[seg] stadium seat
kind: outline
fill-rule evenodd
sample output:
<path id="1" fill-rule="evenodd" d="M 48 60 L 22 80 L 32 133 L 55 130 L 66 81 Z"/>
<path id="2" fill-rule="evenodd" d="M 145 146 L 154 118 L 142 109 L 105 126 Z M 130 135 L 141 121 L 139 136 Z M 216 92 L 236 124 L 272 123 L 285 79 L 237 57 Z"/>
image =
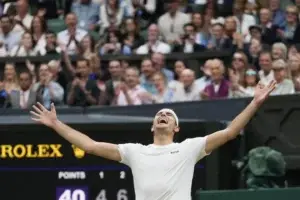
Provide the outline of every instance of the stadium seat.
<path id="1" fill-rule="evenodd" d="M 66 26 L 64 20 L 60 19 L 49 19 L 51 20 L 47 20 L 48 29 L 56 33 L 57 33 L 66 29 Z"/>

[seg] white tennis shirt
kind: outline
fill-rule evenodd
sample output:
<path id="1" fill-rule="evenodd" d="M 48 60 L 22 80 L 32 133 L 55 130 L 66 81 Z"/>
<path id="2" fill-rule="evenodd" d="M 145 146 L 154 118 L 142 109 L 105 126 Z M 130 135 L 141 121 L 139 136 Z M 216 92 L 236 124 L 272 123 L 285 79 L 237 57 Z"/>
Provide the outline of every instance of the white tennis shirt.
<path id="1" fill-rule="evenodd" d="M 141 144 L 136 144 L 130 143 L 118 145 L 122 160 L 120 162 L 127 165 L 131 168 L 133 175 L 136 200 L 191 200 L 191 190 L 194 167 L 197 162 L 205 156 L 207 155 L 205 151 L 206 137 L 196 137 L 198 138 L 188 139 L 180 143 L 173 143 L 168 145 L 160 146 L 152 144 L 146 146 Z"/>

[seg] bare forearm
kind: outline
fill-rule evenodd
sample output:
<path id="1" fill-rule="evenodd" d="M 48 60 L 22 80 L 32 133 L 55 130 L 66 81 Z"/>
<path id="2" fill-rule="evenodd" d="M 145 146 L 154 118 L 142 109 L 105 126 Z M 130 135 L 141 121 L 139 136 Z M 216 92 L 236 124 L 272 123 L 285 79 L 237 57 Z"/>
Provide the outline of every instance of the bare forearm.
<path id="1" fill-rule="evenodd" d="M 231 140 L 237 137 L 240 133 L 240 132 L 247 124 L 253 116 L 259 107 L 256 103 L 252 101 L 238 116 L 234 119 L 226 129 L 218 131 L 207 136 L 207 140 L 205 149 L 207 153 L 211 152 L 215 149 L 221 146 L 230 140 Z"/>
<path id="2" fill-rule="evenodd" d="M 251 101 L 251 103 L 235 118 L 225 130 L 226 130 L 226 132 L 228 139 L 233 139 L 237 137 L 242 129 L 244 128 L 254 115 L 258 109 L 260 107 L 253 101 Z"/>
<path id="3" fill-rule="evenodd" d="M 72 128 L 58 120 L 54 124 L 52 128 L 61 136 L 65 139 L 79 148 L 87 152 L 91 152 L 92 150 L 93 144 L 94 146 L 95 141 L 90 138 L 82 133 Z"/>

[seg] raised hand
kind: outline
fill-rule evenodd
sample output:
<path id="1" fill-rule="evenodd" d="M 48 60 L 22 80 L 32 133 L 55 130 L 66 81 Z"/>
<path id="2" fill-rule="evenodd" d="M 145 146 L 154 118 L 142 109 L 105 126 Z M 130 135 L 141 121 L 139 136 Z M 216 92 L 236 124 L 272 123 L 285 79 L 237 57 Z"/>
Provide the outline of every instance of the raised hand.
<path id="1" fill-rule="evenodd" d="M 32 120 L 45 125 L 49 127 L 53 127 L 57 121 L 57 117 L 55 107 L 53 103 L 51 105 L 51 109 L 50 111 L 45 108 L 42 104 L 38 102 L 37 105 L 33 105 L 33 107 L 34 111 L 30 111 L 30 112 L 33 116 L 32 115 Z"/>
<path id="2" fill-rule="evenodd" d="M 272 91 L 276 88 L 276 83 L 277 85 L 276 81 L 272 80 L 268 85 L 265 85 L 260 82 L 257 85 L 255 89 L 254 96 L 254 102 L 259 105 L 263 103 L 268 97 Z"/>

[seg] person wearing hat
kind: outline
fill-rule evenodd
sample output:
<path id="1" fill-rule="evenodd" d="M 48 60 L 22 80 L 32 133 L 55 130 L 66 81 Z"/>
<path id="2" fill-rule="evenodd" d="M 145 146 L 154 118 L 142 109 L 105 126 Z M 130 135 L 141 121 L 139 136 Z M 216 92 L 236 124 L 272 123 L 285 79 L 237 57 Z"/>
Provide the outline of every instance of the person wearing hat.
<path id="1" fill-rule="evenodd" d="M 274 72 L 274 79 L 276 80 L 277 84 L 277 86 L 271 94 L 272 95 L 281 95 L 294 94 L 295 92 L 295 88 L 293 83 L 292 80 L 288 79 L 287 76 L 287 63 L 282 59 L 278 59 L 280 60 L 275 60 L 272 64 L 272 68 Z"/>

